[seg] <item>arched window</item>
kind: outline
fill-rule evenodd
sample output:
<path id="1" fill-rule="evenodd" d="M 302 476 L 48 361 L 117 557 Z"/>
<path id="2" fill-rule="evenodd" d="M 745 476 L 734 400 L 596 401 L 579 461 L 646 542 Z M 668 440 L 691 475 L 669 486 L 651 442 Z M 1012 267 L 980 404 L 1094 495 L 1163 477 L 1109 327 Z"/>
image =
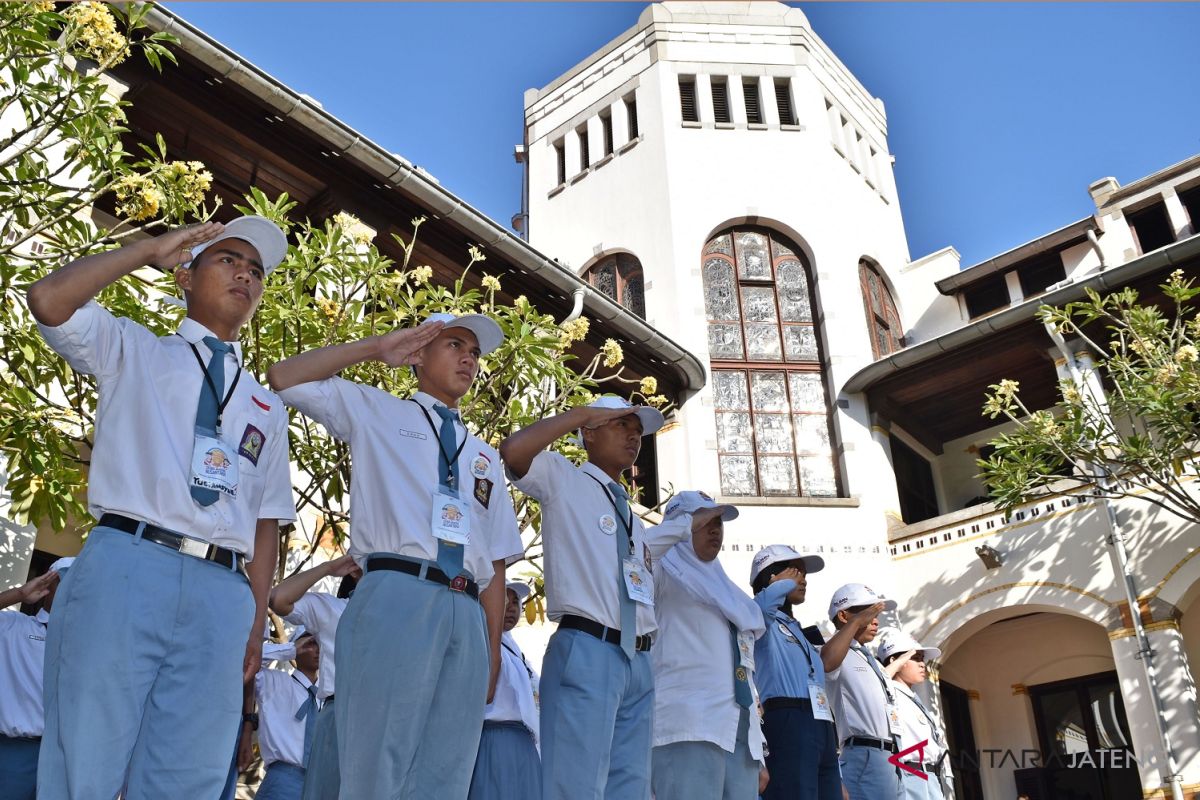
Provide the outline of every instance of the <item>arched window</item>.
<path id="1" fill-rule="evenodd" d="M 644 284 L 642 266 L 636 257 L 627 253 L 618 253 L 607 256 L 587 270 L 585 278 L 592 286 L 637 316 L 645 318 Z"/>
<path id="2" fill-rule="evenodd" d="M 860 278 L 864 307 L 874 358 L 877 360 L 904 347 L 903 330 L 893 298 L 877 267 L 865 260 L 860 260 L 859 265 Z"/>
<path id="3" fill-rule="evenodd" d="M 703 247 L 702 270 L 715 403 L 722 494 L 732 496 L 837 496 L 839 489 L 831 442 L 828 395 L 812 307 L 811 277 L 798 248 L 779 234 L 760 228 L 740 227 L 720 232 Z"/>

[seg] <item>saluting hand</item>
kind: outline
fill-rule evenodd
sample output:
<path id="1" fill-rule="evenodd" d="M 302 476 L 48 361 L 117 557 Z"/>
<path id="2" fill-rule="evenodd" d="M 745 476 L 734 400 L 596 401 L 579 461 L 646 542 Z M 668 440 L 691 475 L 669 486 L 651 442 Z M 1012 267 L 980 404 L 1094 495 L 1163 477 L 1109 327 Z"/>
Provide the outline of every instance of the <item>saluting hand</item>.
<path id="1" fill-rule="evenodd" d="M 35 603 L 46 597 L 59 581 L 59 573 L 52 570 L 29 581 L 20 587 L 19 592 L 21 602 L 27 604 Z"/>
<path id="2" fill-rule="evenodd" d="M 878 602 L 853 615 L 849 620 L 849 624 L 858 632 L 865 630 L 878 615 L 884 611 L 886 605 L 882 602 Z"/>
<path id="3" fill-rule="evenodd" d="M 801 573 L 799 569 L 795 567 L 789 567 L 772 576 L 769 580 L 769 584 L 781 580 L 789 579 L 794 581 L 799 582 Z"/>
<path id="4" fill-rule="evenodd" d="M 581 427 L 590 430 L 595 429 L 614 420 L 634 414 L 642 406 L 634 406 L 626 408 L 610 408 L 588 407 L 580 407 L 587 414 Z"/>
<path id="5" fill-rule="evenodd" d="M 426 322 L 414 328 L 398 329 L 382 335 L 378 339 L 378 360 L 392 367 L 422 364 L 422 349 L 435 339 L 444 327 L 443 322 Z"/>
<path id="6" fill-rule="evenodd" d="M 209 222 L 196 225 L 177 228 L 153 238 L 146 243 L 149 248 L 146 263 L 163 270 L 170 270 L 192 259 L 192 248 L 211 240 L 223 232 L 224 225 L 217 222 Z"/>
<path id="7" fill-rule="evenodd" d="M 890 678 L 894 678 L 902 666 L 910 660 L 916 654 L 917 650 L 911 650 L 904 653 L 900 656 L 884 667 L 885 674 Z"/>

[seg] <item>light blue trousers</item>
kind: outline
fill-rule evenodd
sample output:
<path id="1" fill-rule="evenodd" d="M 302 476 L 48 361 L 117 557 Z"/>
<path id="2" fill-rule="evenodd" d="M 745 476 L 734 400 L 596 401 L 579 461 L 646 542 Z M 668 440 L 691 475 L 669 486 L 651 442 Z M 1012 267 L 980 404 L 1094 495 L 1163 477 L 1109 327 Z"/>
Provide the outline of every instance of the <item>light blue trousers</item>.
<path id="1" fill-rule="evenodd" d="M 299 766 L 281 761 L 277 761 L 269 765 L 255 796 L 256 800 L 300 800 L 305 782 L 305 770 Z"/>
<path id="2" fill-rule="evenodd" d="M 538 800 L 541 796 L 541 770 L 540 757 L 531 732 L 522 723 L 515 722 L 485 722 L 469 791 L 468 800 Z"/>
<path id="3" fill-rule="evenodd" d="M 338 800 L 340 784 L 334 704 L 335 698 L 331 698 L 325 702 L 317 716 L 307 768 L 304 778 L 303 800 Z"/>
<path id="4" fill-rule="evenodd" d="M 58 589 L 47 636 L 44 679 L 45 728 L 38 771 L 38 800 L 92 800 L 115 797 L 127 780 L 126 800 L 219 797 L 230 770 L 230 747 L 241 721 L 242 666 L 256 604 L 244 575 L 118 531 L 97 527 Z"/>
<path id="5" fill-rule="evenodd" d="M 744 709 L 740 714 L 735 751 L 730 753 L 714 743 L 699 741 L 678 742 L 655 747 L 652 756 L 652 784 L 656 800 L 753 800 L 757 795 L 759 764 L 751 755 L 748 743 L 748 712 Z"/>
<path id="6" fill-rule="evenodd" d="M 923 780 L 918 776 L 905 771 L 901 777 L 901 800 L 943 800 L 943 794 L 940 781 L 936 775 L 929 775 L 927 780 Z"/>
<path id="7" fill-rule="evenodd" d="M 843 784 L 849 793 L 851 800 L 890 800 L 901 797 L 900 780 L 897 774 L 897 768 L 887 760 L 892 754 L 879 748 L 855 746 L 845 746 L 840 762 Z"/>
<path id="8" fill-rule="evenodd" d="M 467 795 L 483 722 L 489 671 L 489 662 L 483 609 L 474 598 L 441 585 L 399 572 L 373 571 L 364 575 L 340 620 L 336 636 L 337 688 L 335 710 L 342 798 L 357 800 L 464 800 Z"/>
<path id="9" fill-rule="evenodd" d="M 39 749 L 40 743 L 38 739 L 21 738 L 10 738 L 0 734 L 0 795 L 7 800 L 34 800 L 35 795 Z"/>
<path id="10" fill-rule="evenodd" d="M 650 653 L 636 653 L 630 662 L 619 647 L 577 630 L 560 628 L 552 635 L 543 662 L 543 673 L 540 684 L 543 796 L 544 800 L 648 800 L 650 793 L 652 722 L 654 695 Z"/>

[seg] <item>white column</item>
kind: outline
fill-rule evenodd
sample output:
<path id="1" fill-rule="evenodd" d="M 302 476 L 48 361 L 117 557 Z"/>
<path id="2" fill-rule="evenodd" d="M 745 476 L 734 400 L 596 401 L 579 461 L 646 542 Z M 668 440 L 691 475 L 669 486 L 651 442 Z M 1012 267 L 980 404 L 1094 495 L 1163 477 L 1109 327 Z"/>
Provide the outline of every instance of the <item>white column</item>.
<path id="1" fill-rule="evenodd" d="M 619 99 L 610 105 L 610 110 L 613 127 L 614 150 L 618 150 L 630 141 L 628 126 L 628 110 L 622 99 Z"/>
<path id="2" fill-rule="evenodd" d="M 1192 225 L 1189 221 L 1187 213 L 1174 188 L 1167 188 L 1163 192 L 1164 205 L 1168 215 L 1169 222 L 1177 240 L 1189 236 L 1195 232 Z"/>
<path id="3" fill-rule="evenodd" d="M 759 95 L 764 123 L 770 126 L 779 126 L 780 120 L 774 90 L 774 78 L 768 74 L 758 78 Z"/>
<path id="4" fill-rule="evenodd" d="M 714 118 L 710 75 L 699 73 L 695 75 L 697 109 L 700 122 L 710 127 L 714 124 Z"/>

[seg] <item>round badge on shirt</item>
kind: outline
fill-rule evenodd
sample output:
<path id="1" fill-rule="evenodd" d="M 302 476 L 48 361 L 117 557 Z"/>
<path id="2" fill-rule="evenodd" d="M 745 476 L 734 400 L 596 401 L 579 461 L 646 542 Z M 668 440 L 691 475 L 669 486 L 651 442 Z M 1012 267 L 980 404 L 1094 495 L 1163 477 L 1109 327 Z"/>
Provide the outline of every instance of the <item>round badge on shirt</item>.
<path id="1" fill-rule="evenodd" d="M 605 514 L 599 517 L 598 523 L 600 530 L 607 535 L 614 535 L 616 530 L 617 524 L 616 520 L 611 514 Z"/>

